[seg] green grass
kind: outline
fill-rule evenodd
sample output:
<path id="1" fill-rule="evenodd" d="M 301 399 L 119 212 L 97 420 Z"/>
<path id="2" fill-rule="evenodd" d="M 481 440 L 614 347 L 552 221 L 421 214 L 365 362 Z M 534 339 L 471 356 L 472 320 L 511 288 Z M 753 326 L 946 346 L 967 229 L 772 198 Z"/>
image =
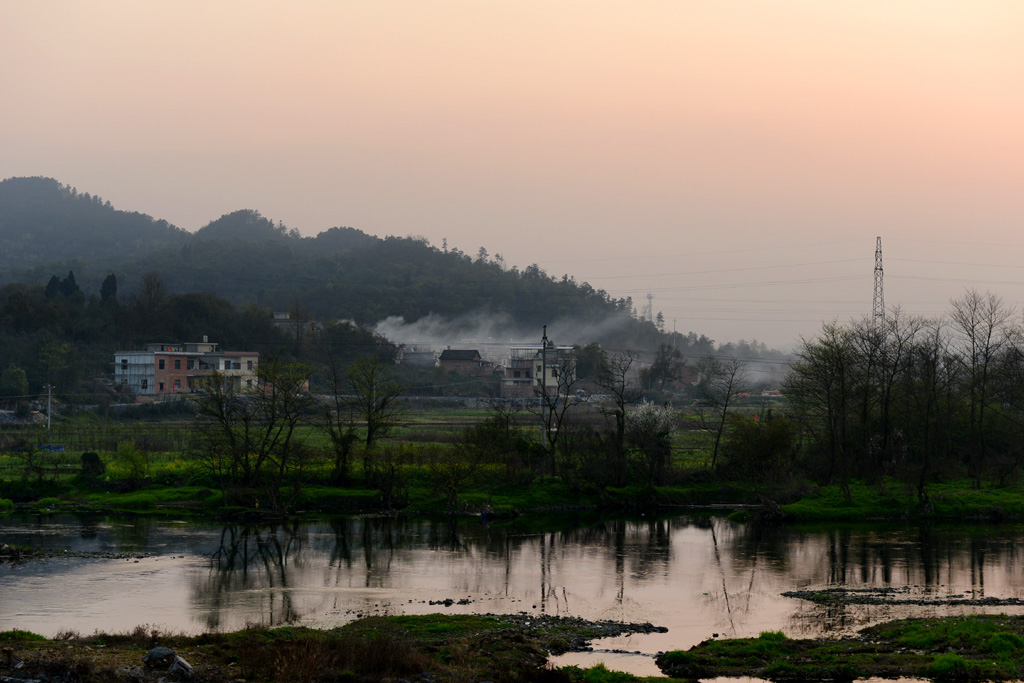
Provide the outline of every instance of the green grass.
<path id="1" fill-rule="evenodd" d="M 864 629 L 857 638 L 800 640 L 787 638 L 780 632 L 764 632 L 757 638 L 706 641 L 686 651 L 672 651 L 658 658 L 658 665 L 669 675 L 697 678 L 724 676 L 753 676 L 778 680 L 824 680 L 844 681 L 870 677 L 920 677 L 941 680 L 1018 680 L 1024 673 L 1024 617 L 1000 615 L 899 620 Z"/>
<path id="2" fill-rule="evenodd" d="M 929 512 L 922 507 L 915 494 L 897 481 L 889 480 L 885 492 L 878 486 L 855 482 L 850 484 L 851 500 L 845 500 L 838 486 L 824 486 L 801 500 L 781 506 L 788 519 L 803 522 L 826 521 L 859 521 L 926 517 L 954 519 L 1024 518 L 1024 496 L 1018 486 L 974 488 L 969 480 L 930 484 L 928 489 L 932 508 Z"/>
<path id="3" fill-rule="evenodd" d="M 880 486 L 855 482 L 851 484 L 852 501 L 845 501 L 837 485 L 816 487 L 798 482 L 782 487 L 755 487 L 752 483 L 716 481 L 709 470 L 711 435 L 700 429 L 686 428 L 674 432 L 671 474 L 673 485 L 653 488 L 637 483 L 623 487 L 601 487 L 587 481 L 585 466 L 574 482 L 520 472 L 510 476 L 500 464 L 484 464 L 459 493 L 458 512 L 473 512 L 487 505 L 504 516 L 530 511 L 605 506 L 628 508 L 640 506 L 704 506 L 757 503 L 761 495 L 789 502 L 782 507 L 788 521 L 808 522 L 867 521 L 882 519 L 1024 519 L 1024 493 L 1016 486 L 974 488 L 969 480 L 929 484 L 930 509 L 923 509 L 911 488 L 895 480 L 887 481 L 885 493 Z M 145 488 L 130 493 L 131 464 L 116 456 L 117 444 L 130 442 L 168 444 L 187 441 L 192 425 L 187 419 L 177 423 L 131 423 L 84 419 L 76 423 L 62 424 L 49 441 L 90 444 L 107 468 L 98 481 L 85 481 L 77 475 L 77 464 L 56 469 L 56 481 L 37 482 L 25 477 L 22 460 L 15 454 L 0 452 L 0 498 L 22 503 L 58 497 L 65 505 L 78 503 L 98 508 L 156 512 L 172 506 L 199 513 L 214 512 L 222 502 L 217 482 L 179 449 L 147 453 Z M 381 447 L 400 452 L 404 463 L 400 468 L 397 489 L 408 498 L 407 512 L 446 513 L 447 504 L 436 473 L 427 465 L 431 454 L 451 446 L 451 438 L 467 426 L 492 416 L 487 408 L 416 406 Z M 329 452 L 304 471 L 304 491 L 292 509 L 310 513 L 344 513 L 379 509 L 380 493 L 364 483 L 359 443 L 352 463 L 353 485 L 345 490 L 328 486 L 332 465 Z M 326 435 L 311 426 L 301 426 L 296 436 L 315 448 L 327 448 Z M 59 454 L 69 463 L 79 463 L 80 451 Z M 230 504 L 255 505 L 255 494 Z M 690 428 L 697 424 L 696 416 L 684 416 Z M 0 514 L 9 509 L 0 501 Z M 808 492 L 799 500 L 794 492 Z"/>
<path id="4" fill-rule="evenodd" d="M 396 630 L 406 636 L 421 639 L 425 638 L 452 637 L 463 636 L 483 631 L 501 628 L 504 624 L 500 619 L 490 616 L 466 615 L 433 615 L 411 615 L 387 617 L 387 626 Z"/>
<path id="5" fill-rule="evenodd" d="M 653 677 L 642 677 L 627 673 L 608 669 L 603 662 L 588 668 L 580 668 L 576 666 L 561 667 L 559 671 L 567 675 L 573 683 L 674 683 L 683 681 L 684 679 L 667 678 L 663 676 Z"/>
<path id="6" fill-rule="evenodd" d="M 46 641 L 47 639 L 43 636 L 30 631 L 14 629 L 12 630 L 0 631 L 0 642 L 23 641 Z"/>

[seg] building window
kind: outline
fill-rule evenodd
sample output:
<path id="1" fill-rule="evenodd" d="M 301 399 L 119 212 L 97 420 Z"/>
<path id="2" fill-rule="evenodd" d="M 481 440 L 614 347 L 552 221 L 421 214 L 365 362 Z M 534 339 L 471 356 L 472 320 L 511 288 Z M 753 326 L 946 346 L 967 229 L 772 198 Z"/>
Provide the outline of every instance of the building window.
<path id="1" fill-rule="evenodd" d="M 194 359 L 188 359 L 187 362 L 187 369 L 190 370 L 194 370 L 195 368 L 195 363 Z"/>
<path id="2" fill-rule="evenodd" d="M 246 382 L 246 386 L 251 389 L 252 387 L 252 379 L 247 379 Z"/>
<path id="3" fill-rule="evenodd" d="M 159 369 L 164 370 L 165 368 L 165 359 L 160 359 L 158 363 L 158 365 Z"/>
<path id="4" fill-rule="evenodd" d="M 177 371 L 181 369 L 181 360 L 179 359 L 175 359 L 174 363 L 174 367 Z"/>
<path id="5" fill-rule="evenodd" d="M 128 359 L 126 358 L 122 358 L 121 361 L 121 365 L 122 371 L 127 371 L 128 365 Z"/>
<path id="6" fill-rule="evenodd" d="M 148 388 L 148 379 L 144 378 L 141 381 L 140 385 L 143 390 L 144 388 L 144 390 Z"/>
<path id="7" fill-rule="evenodd" d="M 252 371 L 253 369 L 253 362 L 254 361 L 250 360 L 248 361 L 247 362 L 247 370 Z"/>
<path id="8" fill-rule="evenodd" d="M 520 371 L 516 370 L 513 373 L 513 377 L 515 378 L 519 378 L 521 375 Z"/>
<path id="9" fill-rule="evenodd" d="M 162 382 L 160 382 L 159 385 L 159 392 L 164 392 L 164 388 L 165 384 Z"/>
<path id="10" fill-rule="evenodd" d="M 175 390 L 180 390 L 181 388 L 181 380 L 179 379 L 175 379 L 174 382 L 174 386 Z"/>

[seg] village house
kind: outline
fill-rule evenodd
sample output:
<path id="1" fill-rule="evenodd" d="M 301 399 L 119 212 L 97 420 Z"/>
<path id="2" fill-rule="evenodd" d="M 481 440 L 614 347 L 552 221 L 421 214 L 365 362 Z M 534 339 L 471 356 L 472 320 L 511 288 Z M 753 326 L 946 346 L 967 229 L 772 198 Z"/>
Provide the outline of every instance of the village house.
<path id="1" fill-rule="evenodd" d="M 563 373 L 573 373 L 572 355 L 574 350 L 572 346 L 556 346 L 549 343 L 546 348 L 539 344 L 510 347 L 510 358 L 504 369 L 504 375 L 500 383 L 500 396 L 510 398 L 534 397 L 543 387 L 549 394 L 558 391 L 559 386 L 566 386 L 572 383 L 572 376 L 566 377 Z"/>
<path id="2" fill-rule="evenodd" d="M 398 351 L 396 363 L 400 365 L 413 368 L 426 369 L 434 368 L 438 366 L 438 354 L 431 350 L 419 350 L 415 347 L 407 347 L 401 346 Z"/>
<path id="3" fill-rule="evenodd" d="M 484 360 L 478 350 L 459 350 L 448 348 L 441 353 L 438 359 L 438 363 L 440 367 L 454 373 L 469 376 L 491 376 L 494 371 L 494 363 Z"/>
<path id="4" fill-rule="evenodd" d="M 256 371 L 259 363 L 259 353 L 252 351 L 221 351 L 216 343 L 210 343 L 205 335 L 202 342 L 178 344 L 152 343 L 147 345 L 145 351 L 122 351 L 114 353 L 114 383 L 136 394 L 151 396 L 169 395 L 190 392 L 202 378 L 216 372 L 229 381 L 234 390 L 257 387 Z"/>

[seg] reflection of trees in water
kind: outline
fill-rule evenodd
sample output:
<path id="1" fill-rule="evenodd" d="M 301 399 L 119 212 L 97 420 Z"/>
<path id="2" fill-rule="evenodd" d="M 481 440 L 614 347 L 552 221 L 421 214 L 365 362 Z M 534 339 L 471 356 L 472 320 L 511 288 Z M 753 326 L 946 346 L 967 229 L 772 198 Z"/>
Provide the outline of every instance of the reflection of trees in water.
<path id="1" fill-rule="evenodd" d="M 569 597 L 572 586 L 556 585 L 555 579 L 559 574 L 571 576 L 571 571 L 567 571 L 567 565 L 577 552 L 603 551 L 602 557 L 609 563 L 617 588 L 615 602 L 621 606 L 627 599 L 627 586 L 641 584 L 654 577 L 668 575 L 671 556 L 671 522 L 667 519 L 652 518 L 641 522 L 618 519 L 604 520 L 586 527 L 542 534 L 537 537 L 540 572 L 538 577 L 540 592 L 538 607 L 541 612 L 559 614 L 572 612 Z"/>
<path id="2" fill-rule="evenodd" d="M 217 549 L 210 557 L 211 572 L 197 581 L 196 598 L 209 611 L 208 626 L 216 629 L 230 612 L 254 608 L 264 622 L 279 623 L 310 615 L 315 610 L 366 608 L 352 602 L 352 590 L 385 591 L 409 581 L 408 574 L 396 574 L 396 569 L 424 562 L 454 570 L 452 580 L 440 578 L 431 586 L 453 588 L 462 582 L 473 589 L 511 597 L 534 596 L 539 610 L 554 614 L 573 613 L 589 596 L 576 580 L 575 562 L 586 561 L 588 578 L 615 590 L 609 598 L 623 610 L 641 602 L 649 584 L 670 582 L 682 566 L 697 567 L 698 596 L 716 617 L 715 629 L 740 631 L 760 609 L 786 610 L 779 617 L 823 629 L 847 632 L 879 610 L 779 602 L 778 592 L 789 587 L 840 586 L 918 586 L 925 591 L 960 591 L 966 588 L 1005 594 L 1005 569 L 1019 565 L 1020 543 L 1012 531 L 889 526 L 868 528 L 855 526 L 821 529 L 733 524 L 721 518 L 696 517 L 597 520 L 580 527 L 543 531 L 530 526 L 484 524 L 469 518 L 410 519 L 401 516 L 335 519 L 315 524 L 223 528 Z M 293 589 L 320 585 L 314 604 L 296 604 Z M 363 591 L 360 600 L 380 600 Z M 673 554 L 673 539 L 684 539 Z"/>
<path id="3" fill-rule="evenodd" d="M 151 535 L 156 529 L 159 521 L 153 518 L 139 516 L 124 519 L 120 518 L 111 525 L 112 536 L 117 548 L 123 551 L 137 550 L 144 551 L 150 548 Z"/>
<path id="4" fill-rule="evenodd" d="M 235 598 L 243 591 L 259 591 L 258 620 L 262 624 L 273 625 L 293 622 L 302 616 L 294 604 L 289 579 L 290 572 L 301 570 L 304 564 L 302 539 L 299 522 L 287 524 L 225 526 L 221 531 L 218 548 L 210 555 L 209 572 L 204 576 L 197 576 L 194 592 L 196 600 L 207 608 L 206 627 L 215 630 L 221 625 L 225 612 L 238 609 Z"/>
<path id="5" fill-rule="evenodd" d="M 89 516 L 81 518 L 80 522 L 79 533 L 80 538 L 84 540 L 89 540 L 96 539 L 99 534 L 100 524 L 98 519 L 94 517 Z"/>
<path id="6" fill-rule="evenodd" d="M 994 534 L 990 528 L 936 527 L 928 524 L 917 526 L 845 526 L 820 530 L 804 530 L 799 528 L 750 524 L 727 539 L 716 539 L 731 548 L 732 560 L 736 568 L 749 567 L 760 563 L 774 571 L 797 576 L 799 585 L 834 585 L 917 586 L 932 591 L 955 584 L 973 586 L 978 592 L 985 589 L 985 570 L 995 563 L 1012 568 L 1020 564 L 1020 542 L 1018 534 L 1008 531 Z"/>

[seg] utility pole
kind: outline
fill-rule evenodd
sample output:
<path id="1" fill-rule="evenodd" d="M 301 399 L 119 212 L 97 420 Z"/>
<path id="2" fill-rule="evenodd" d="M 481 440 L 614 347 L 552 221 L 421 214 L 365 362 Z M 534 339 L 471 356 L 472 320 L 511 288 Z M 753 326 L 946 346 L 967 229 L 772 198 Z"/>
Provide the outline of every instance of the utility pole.
<path id="1" fill-rule="evenodd" d="M 541 357 L 542 361 L 541 372 L 541 386 L 542 390 L 541 401 L 541 427 L 542 447 L 547 448 L 547 424 L 546 411 L 547 413 L 546 374 L 547 366 L 546 359 L 546 355 L 548 340 L 546 333 L 546 324 L 543 327 Z"/>
<path id="2" fill-rule="evenodd" d="M 48 384 L 44 387 L 47 391 L 47 431 L 50 432 L 51 422 L 52 391 L 53 385 Z"/>

